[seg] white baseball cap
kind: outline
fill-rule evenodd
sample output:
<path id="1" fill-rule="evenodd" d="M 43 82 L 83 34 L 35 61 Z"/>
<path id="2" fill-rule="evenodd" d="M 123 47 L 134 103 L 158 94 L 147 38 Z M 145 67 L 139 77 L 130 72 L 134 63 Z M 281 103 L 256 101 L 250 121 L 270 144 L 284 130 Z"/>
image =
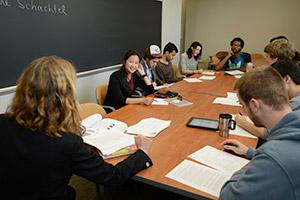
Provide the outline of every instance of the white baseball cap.
<path id="1" fill-rule="evenodd" d="M 158 58 L 162 57 L 161 51 L 159 47 L 160 46 L 154 45 L 150 45 L 149 48 L 149 54 L 153 57 Z"/>

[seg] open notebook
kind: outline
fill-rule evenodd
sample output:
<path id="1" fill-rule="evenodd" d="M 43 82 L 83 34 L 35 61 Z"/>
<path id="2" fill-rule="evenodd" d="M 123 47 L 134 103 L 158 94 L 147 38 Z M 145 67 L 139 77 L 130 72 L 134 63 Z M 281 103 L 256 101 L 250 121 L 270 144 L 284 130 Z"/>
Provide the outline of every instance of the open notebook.
<path id="1" fill-rule="evenodd" d="M 83 139 L 85 143 L 95 147 L 99 150 L 103 158 L 107 158 L 119 156 L 128 154 L 133 153 L 137 149 L 135 143 L 134 136 L 130 135 L 124 134 L 128 127 L 126 123 L 113 119 L 108 118 L 102 119 L 102 116 L 99 114 L 95 114 L 88 117 L 82 121 L 82 126 L 85 127 L 85 134 L 83 135 Z"/>
<path id="2" fill-rule="evenodd" d="M 143 135 L 149 137 L 155 137 L 159 133 L 166 128 L 170 126 L 171 121 L 157 119 L 155 118 L 149 118 L 141 120 L 140 122 L 130 127 L 127 126 L 127 124 L 118 120 L 108 118 L 104 118 L 99 114 L 95 114 L 88 117 L 82 121 L 82 125 L 86 130 L 83 139 L 85 143 L 95 147 L 99 150 L 104 158 L 114 157 L 132 153 L 136 151 L 135 140 L 133 134 L 139 135 Z"/>

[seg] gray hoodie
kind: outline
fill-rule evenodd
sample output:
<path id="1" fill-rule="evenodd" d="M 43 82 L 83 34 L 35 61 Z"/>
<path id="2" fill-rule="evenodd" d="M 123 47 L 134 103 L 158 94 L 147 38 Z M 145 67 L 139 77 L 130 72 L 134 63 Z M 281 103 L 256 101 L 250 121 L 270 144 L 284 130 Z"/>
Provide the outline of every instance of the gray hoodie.
<path id="1" fill-rule="evenodd" d="M 268 199 L 271 200 L 293 200 L 300 199 L 300 110 L 287 114 L 269 133 L 268 141 L 258 148 L 249 164 L 240 170 L 234 173 L 230 180 L 223 185 L 220 195 L 220 200 L 225 199 L 231 200 L 240 199 L 245 200 L 249 199 L 262 200 Z"/>

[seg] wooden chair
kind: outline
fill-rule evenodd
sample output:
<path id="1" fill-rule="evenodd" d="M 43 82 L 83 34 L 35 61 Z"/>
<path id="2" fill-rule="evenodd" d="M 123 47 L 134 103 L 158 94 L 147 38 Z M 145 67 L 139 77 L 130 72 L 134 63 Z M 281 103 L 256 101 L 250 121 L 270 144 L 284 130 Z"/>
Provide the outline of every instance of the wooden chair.
<path id="1" fill-rule="evenodd" d="M 96 99 L 98 104 L 102 106 L 103 108 L 108 109 L 112 111 L 116 110 L 115 109 L 115 108 L 111 106 L 103 105 L 104 103 L 105 98 L 107 93 L 108 87 L 108 85 L 107 84 L 103 84 L 103 85 L 98 86 L 95 91 Z"/>
<path id="2" fill-rule="evenodd" d="M 100 114 L 103 116 L 106 115 L 106 111 L 104 110 L 102 106 L 95 103 L 82 103 L 84 104 L 80 104 L 79 110 L 80 118 L 83 119 L 93 114 L 99 113 Z"/>
<path id="3" fill-rule="evenodd" d="M 264 55 L 260 53 L 252 53 L 251 56 L 252 59 L 263 59 L 264 57 Z"/>
<path id="4" fill-rule="evenodd" d="M 102 115 L 102 116 L 106 115 L 106 112 L 101 105 L 94 103 L 81 103 L 79 109 L 80 118 L 83 119 L 91 115 L 98 113 Z M 96 187 L 97 199 L 99 200 L 103 199 L 102 196 L 100 189 L 101 185 L 97 184 L 96 183 Z"/>

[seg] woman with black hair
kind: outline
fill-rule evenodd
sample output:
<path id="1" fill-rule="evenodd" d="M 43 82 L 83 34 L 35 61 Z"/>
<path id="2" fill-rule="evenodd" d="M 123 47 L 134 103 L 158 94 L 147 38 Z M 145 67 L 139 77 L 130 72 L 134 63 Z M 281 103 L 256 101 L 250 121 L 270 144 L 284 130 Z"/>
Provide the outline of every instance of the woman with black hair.
<path id="1" fill-rule="evenodd" d="M 107 94 L 104 103 L 106 105 L 111 106 L 117 109 L 122 107 L 128 104 L 140 104 L 151 105 L 153 98 L 147 97 L 143 97 L 154 92 L 154 88 L 151 82 L 146 75 L 143 67 L 139 64 L 141 59 L 140 55 L 137 51 L 133 50 L 126 51 L 123 61 L 123 65 L 121 69 L 111 74 L 109 82 Z M 137 75 L 136 71 L 138 71 L 141 76 Z"/>

